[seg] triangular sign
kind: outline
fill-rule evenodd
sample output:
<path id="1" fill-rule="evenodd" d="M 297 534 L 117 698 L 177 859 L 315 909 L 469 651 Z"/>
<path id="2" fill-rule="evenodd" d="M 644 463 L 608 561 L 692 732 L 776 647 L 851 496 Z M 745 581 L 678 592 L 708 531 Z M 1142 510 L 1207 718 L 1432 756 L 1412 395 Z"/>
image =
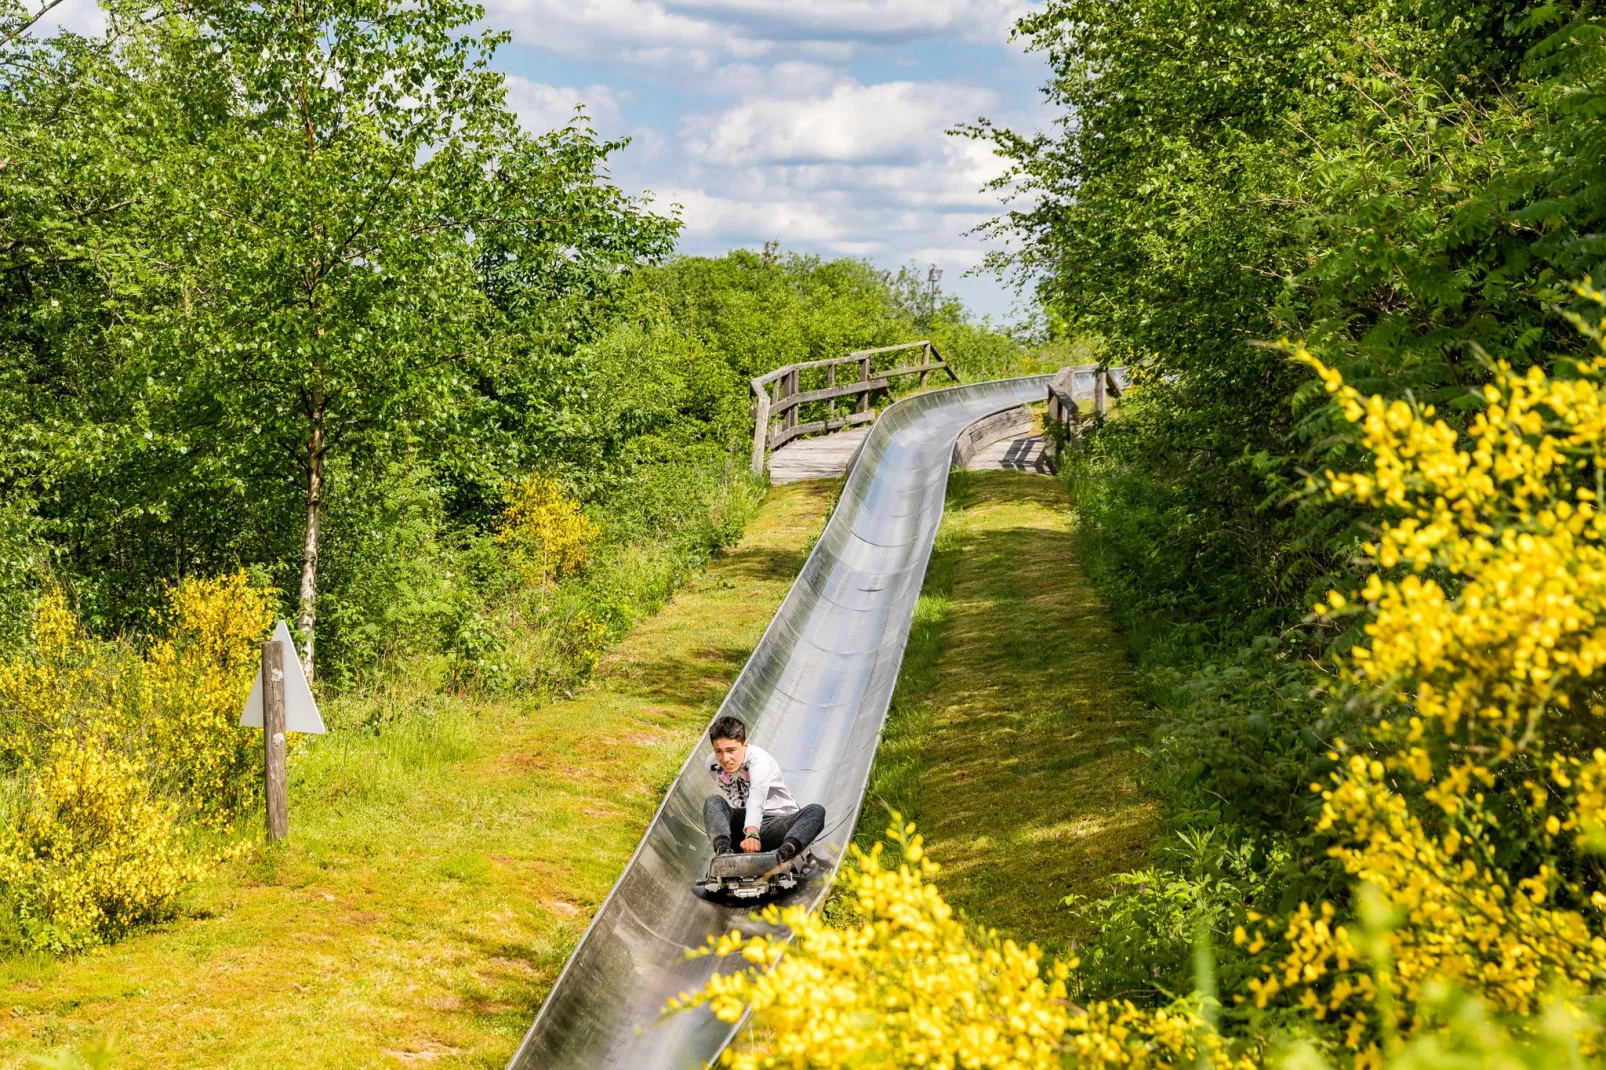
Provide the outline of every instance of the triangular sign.
<path id="1" fill-rule="evenodd" d="M 326 730 L 313 698 L 308 682 L 301 666 L 286 622 L 282 619 L 274 630 L 273 639 L 280 643 L 284 652 L 283 658 L 285 673 L 285 726 L 287 731 L 315 734 L 325 734 Z M 259 667 L 252 689 L 247 699 L 240 722 L 240 726 L 261 728 L 263 724 L 262 693 L 262 673 Z"/>

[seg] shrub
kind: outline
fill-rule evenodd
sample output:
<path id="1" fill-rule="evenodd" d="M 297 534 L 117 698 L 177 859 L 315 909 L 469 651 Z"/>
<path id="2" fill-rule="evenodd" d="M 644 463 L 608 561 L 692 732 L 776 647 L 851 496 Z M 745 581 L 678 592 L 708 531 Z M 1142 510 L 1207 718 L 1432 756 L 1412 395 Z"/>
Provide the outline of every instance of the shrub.
<path id="1" fill-rule="evenodd" d="M 1283 957 L 1250 986 L 1257 1007 L 1287 992 L 1331 1026 L 1346 1047 L 1371 1059 L 1386 1045 L 1391 1024 L 1405 1035 L 1430 1026 L 1418 1010 L 1426 986 L 1448 980 L 1499 1012 L 1528 1016 L 1606 979 L 1606 882 L 1596 857 L 1606 801 L 1606 750 L 1600 747 L 1598 673 L 1606 655 L 1598 623 L 1606 606 L 1606 518 L 1599 505 L 1606 450 L 1606 357 L 1599 330 L 1578 321 L 1598 349 L 1560 378 L 1499 363 L 1466 432 L 1456 430 L 1427 405 L 1364 396 L 1304 351 L 1373 458 L 1366 470 L 1322 477 L 1328 492 L 1375 509 L 1378 534 L 1362 548 L 1370 571 L 1358 592 L 1331 591 L 1314 609 L 1319 617 L 1363 616 L 1365 639 L 1344 658 L 1341 694 L 1365 720 L 1360 738 L 1336 746 L 1337 772 L 1310 787 L 1323 799 L 1316 830 L 1333 838 L 1329 853 L 1398 918 L 1384 939 L 1360 941 L 1330 903 L 1304 904 L 1281 927 Z M 1582 295 L 1606 307 L 1606 295 L 1585 286 Z M 1267 940 L 1259 929 L 1238 938 L 1253 945 Z"/>
<path id="2" fill-rule="evenodd" d="M 584 514 L 579 503 L 567 495 L 559 484 L 549 476 L 536 473 L 523 477 L 512 489 L 498 523 L 498 542 L 508 549 L 513 564 L 535 583 L 551 582 L 582 567 L 590 556 L 590 547 L 599 535 L 598 527 Z"/>
<path id="3" fill-rule="evenodd" d="M 242 570 L 218 578 L 187 578 L 169 590 L 162 631 L 145 656 L 142 673 L 149 710 L 144 744 L 148 762 L 170 797 L 181 801 L 187 812 L 209 827 L 222 828 L 259 797 L 260 737 L 237 727 L 240 711 L 260 665 L 260 643 L 272 626 L 274 591 L 253 585 Z"/>
<path id="4" fill-rule="evenodd" d="M 701 990 L 671 1002 L 671 1011 L 706 1005 L 723 1021 L 737 1024 L 749 1010 L 770 1037 L 755 1051 L 727 1055 L 726 1064 L 747 1070 L 789 1067 L 992 1067 L 1028 1070 L 1059 1068 L 1069 1052 L 1085 1067 L 1196 1064 L 1204 1068 L 1236 1065 L 1196 1007 L 1185 1002 L 1151 1012 L 1120 1000 L 1077 1009 L 1067 1001 L 1067 981 L 1078 961 L 1045 963 L 1037 947 L 974 932 L 955 915 L 932 881 L 939 868 L 924 855 L 921 838 L 895 814 L 885 840 L 866 852 L 856 847 L 837 881 L 856 916 L 842 929 L 801 907 L 765 908 L 763 920 L 789 930 L 790 936 L 749 936 L 733 929 L 694 954 L 741 957 L 748 967 L 715 975 Z"/>
<path id="5" fill-rule="evenodd" d="M 0 836 L 0 881 L 6 889 L 22 935 L 35 947 L 57 953 L 76 951 L 122 935 L 135 926 L 166 916 L 182 888 L 204 872 L 204 864 L 191 858 L 179 836 L 179 806 L 154 794 L 146 767 L 138 759 L 109 751 L 104 740 L 78 740 L 58 739 L 6 809 L 4 831 Z"/>
<path id="6" fill-rule="evenodd" d="M 60 590 L 47 591 L 35 608 L 29 644 L 19 657 L 0 664 L 0 760 L 6 768 L 5 831 L 0 836 L 0 879 L 24 940 L 54 953 L 79 950 L 171 912 L 176 895 L 209 864 L 187 847 L 186 824 L 224 830 L 257 794 L 257 735 L 235 724 L 256 670 L 258 645 L 271 623 L 272 594 L 238 572 L 220 578 L 189 578 L 167 590 L 161 633 L 143 656 L 126 645 L 98 641 L 87 635 Z"/>

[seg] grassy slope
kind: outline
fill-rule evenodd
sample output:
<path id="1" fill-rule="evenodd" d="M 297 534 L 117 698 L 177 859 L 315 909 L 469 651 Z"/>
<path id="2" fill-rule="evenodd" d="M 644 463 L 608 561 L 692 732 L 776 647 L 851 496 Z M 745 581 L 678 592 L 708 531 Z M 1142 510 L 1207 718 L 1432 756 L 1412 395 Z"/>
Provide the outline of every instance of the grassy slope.
<path id="1" fill-rule="evenodd" d="M 1077 565 L 1067 499 L 1061 481 L 1023 473 L 978 472 L 954 475 L 949 504 L 925 585 L 859 833 L 861 843 L 874 840 L 886 823 L 882 801 L 917 821 L 933 856 L 944 868 L 938 883 L 953 904 L 979 923 L 1056 950 L 1090 934 L 1060 903 L 1068 893 L 1097 894 L 1108 875 L 1141 866 L 1160 822 L 1159 802 L 1141 793 L 1135 779 L 1150 726 L 1109 614 Z"/>
<path id="2" fill-rule="evenodd" d="M 117 1066 L 205 1067 L 458 1065 L 502 1066 L 592 912 L 600 904 L 688 750 L 784 594 L 831 504 L 835 483 L 777 488 L 737 549 L 717 560 L 657 615 L 641 624 L 604 660 L 597 689 L 545 708 L 517 700 L 469 702 L 435 698 L 422 718 L 413 709 L 407 731 L 349 743 L 333 738 L 305 758 L 301 773 L 316 786 L 293 795 L 291 844 L 231 863 L 194 893 L 184 919 L 77 960 L 0 962 L 0 990 L 11 1013 L 0 1017 L 0 1065 L 19 1065 L 25 1052 L 117 1036 Z"/>

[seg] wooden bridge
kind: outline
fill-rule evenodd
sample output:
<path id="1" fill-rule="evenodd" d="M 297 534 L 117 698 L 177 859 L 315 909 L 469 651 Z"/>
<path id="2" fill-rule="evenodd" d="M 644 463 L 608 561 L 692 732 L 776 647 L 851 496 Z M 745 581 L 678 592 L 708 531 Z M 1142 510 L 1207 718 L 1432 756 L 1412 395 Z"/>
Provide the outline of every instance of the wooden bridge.
<path id="1" fill-rule="evenodd" d="M 893 379 L 917 375 L 919 388 L 925 388 L 932 372 L 943 372 L 956 384 L 960 378 L 928 339 L 899 345 L 856 351 L 845 357 L 787 365 L 752 380 L 755 424 L 751 463 L 755 475 L 768 470 L 773 483 L 843 476 L 869 429 L 879 412 L 874 403 L 891 401 Z M 1103 413 L 1126 385 L 1125 370 L 1091 364 L 1061 368 L 1049 385 L 1042 416 L 1026 405 L 998 414 L 968 428 L 956 448 L 954 462 L 957 467 L 1007 469 L 1051 473 L 1059 444 L 1079 433 L 1082 423 L 1092 412 Z M 920 349 L 919 364 L 900 364 L 896 355 Z M 852 365 L 854 378 L 843 383 L 839 370 Z M 1044 426 L 1058 427 L 1057 433 L 1044 435 Z M 848 407 L 840 416 L 837 409 L 845 401 Z"/>

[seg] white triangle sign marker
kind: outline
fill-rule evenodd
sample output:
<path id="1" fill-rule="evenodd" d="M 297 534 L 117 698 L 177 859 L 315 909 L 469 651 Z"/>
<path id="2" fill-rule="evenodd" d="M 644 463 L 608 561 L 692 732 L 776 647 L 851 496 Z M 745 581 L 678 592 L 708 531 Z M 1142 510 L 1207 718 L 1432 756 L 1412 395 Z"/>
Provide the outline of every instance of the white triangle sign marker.
<path id="1" fill-rule="evenodd" d="M 276 626 L 272 638 L 280 643 L 284 652 L 285 684 L 285 729 L 289 731 L 311 734 L 326 734 L 326 730 L 317 708 L 301 665 L 286 622 L 282 619 Z M 263 724 L 262 693 L 262 674 L 259 668 L 240 721 L 239 726 L 261 728 Z"/>

